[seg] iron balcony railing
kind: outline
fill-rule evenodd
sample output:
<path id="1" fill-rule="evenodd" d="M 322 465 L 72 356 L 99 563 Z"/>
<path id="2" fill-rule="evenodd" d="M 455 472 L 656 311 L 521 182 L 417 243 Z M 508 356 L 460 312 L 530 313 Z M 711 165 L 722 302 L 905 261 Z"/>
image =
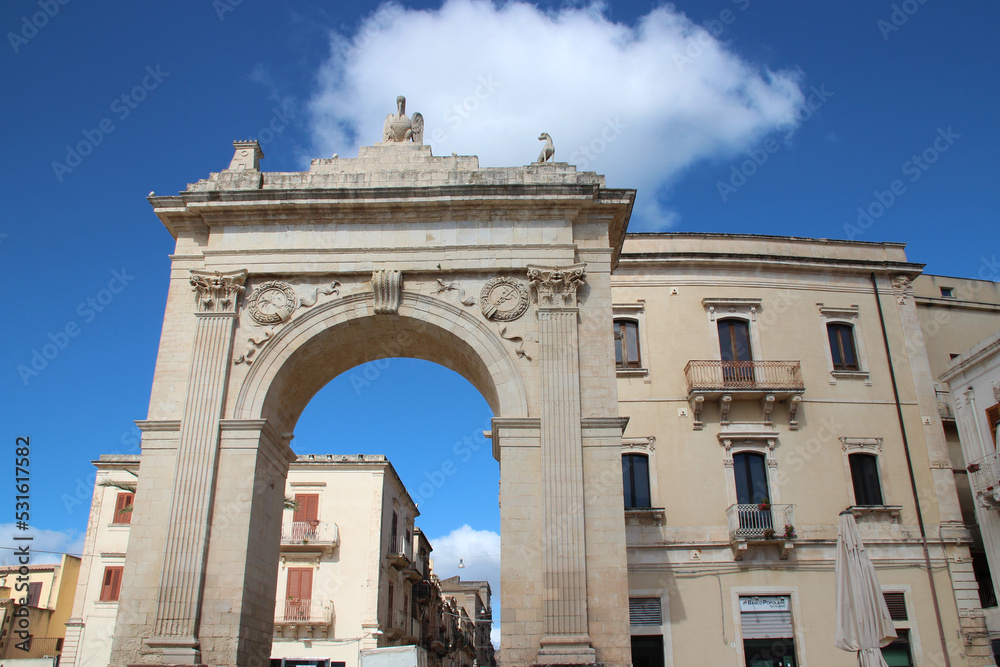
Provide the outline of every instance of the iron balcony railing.
<path id="1" fill-rule="evenodd" d="M 793 505 L 789 504 L 768 505 L 754 504 L 736 504 L 729 507 L 727 511 L 727 521 L 731 541 L 744 541 L 779 540 L 790 539 L 794 532 Z"/>
<path id="2" fill-rule="evenodd" d="M 412 544 L 405 536 L 398 536 L 390 540 L 390 544 L 389 551 L 390 555 L 397 555 L 404 556 L 407 560 L 412 562 Z"/>
<path id="3" fill-rule="evenodd" d="M 333 616 L 333 610 L 332 601 L 324 600 L 300 599 L 290 599 L 281 604 L 276 605 L 276 612 L 275 623 L 292 624 L 328 624 L 332 622 Z"/>
<path id="4" fill-rule="evenodd" d="M 307 521 L 286 523 L 282 525 L 282 532 L 281 539 L 283 544 L 331 544 L 335 546 L 339 543 L 339 530 L 336 523 L 311 520 Z"/>
<path id="5" fill-rule="evenodd" d="M 799 361 L 733 361 L 711 360 L 690 360 L 685 368 L 688 392 L 717 390 L 804 391 L 804 384 Z"/>
<path id="6" fill-rule="evenodd" d="M 1000 506 L 1000 454 L 994 452 L 969 464 L 967 469 L 970 474 L 972 485 L 978 498 L 983 502 L 993 506 Z"/>

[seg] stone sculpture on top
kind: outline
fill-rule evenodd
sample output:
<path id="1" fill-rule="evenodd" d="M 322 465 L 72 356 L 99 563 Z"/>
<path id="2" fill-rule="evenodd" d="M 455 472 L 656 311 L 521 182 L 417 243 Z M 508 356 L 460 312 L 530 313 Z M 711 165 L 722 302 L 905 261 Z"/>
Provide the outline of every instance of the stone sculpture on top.
<path id="1" fill-rule="evenodd" d="M 417 144 L 423 144 L 424 119 L 420 113 L 414 113 L 411 119 L 405 115 L 405 96 L 397 96 L 397 102 L 398 114 L 388 114 L 385 121 L 383 131 L 383 143 L 398 143 L 411 141 Z"/>

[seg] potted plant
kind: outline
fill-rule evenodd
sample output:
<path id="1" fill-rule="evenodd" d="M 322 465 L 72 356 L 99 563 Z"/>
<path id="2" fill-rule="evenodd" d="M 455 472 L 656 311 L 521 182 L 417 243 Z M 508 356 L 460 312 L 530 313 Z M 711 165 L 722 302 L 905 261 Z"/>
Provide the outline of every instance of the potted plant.
<path id="1" fill-rule="evenodd" d="M 765 540 L 772 540 L 775 536 L 775 532 L 773 528 L 765 528 L 763 535 Z"/>
<path id="2" fill-rule="evenodd" d="M 968 472 L 972 473 L 976 472 L 980 470 L 980 465 L 977 461 L 968 465 L 967 470 Z"/>
<path id="3" fill-rule="evenodd" d="M 758 509 L 761 511 L 766 511 L 770 510 L 771 506 L 767 498 L 765 498 L 758 504 Z"/>
<path id="4" fill-rule="evenodd" d="M 791 540 L 796 539 L 797 536 L 795 530 L 794 526 L 790 524 L 786 524 L 784 530 L 784 540 Z"/>

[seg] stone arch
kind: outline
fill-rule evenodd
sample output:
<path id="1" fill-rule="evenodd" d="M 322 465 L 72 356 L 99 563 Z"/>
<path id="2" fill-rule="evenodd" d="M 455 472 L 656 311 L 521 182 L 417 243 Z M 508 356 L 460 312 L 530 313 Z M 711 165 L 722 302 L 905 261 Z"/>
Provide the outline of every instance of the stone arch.
<path id="1" fill-rule="evenodd" d="M 240 388 L 233 410 L 235 419 L 267 419 L 279 433 L 290 432 L 304 409 L 313 396 L 333 378 L 363 363 L 391 357 L 412 357 L 440 364 L 462 375 L 481 392 L 496 417 L 528 417 L 528 400 L 520 373 L 501 339 L 480 320 L 458 307 L 430 296 L 404 292 L 398 314 L 374 314 L 372 297 L 367 294 L 352 295 L 323 304 L 290 322 L 255 361 Z"/>

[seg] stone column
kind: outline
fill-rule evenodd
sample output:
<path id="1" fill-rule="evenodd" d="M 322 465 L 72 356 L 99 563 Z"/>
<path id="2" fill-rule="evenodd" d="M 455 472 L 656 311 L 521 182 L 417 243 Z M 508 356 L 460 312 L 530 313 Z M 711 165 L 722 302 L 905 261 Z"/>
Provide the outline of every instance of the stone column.
<path id="1" fill-rule="evenodd" d="M 588 630 L 585 533 L 578 324 L 577 289 L 585 280 L 585 264 L 562 268 L 528 266 L 528 277 L 538 300 L 539 352 L 542 403 L 540 411 L 542 480 L 544 600 L 543 631 L 537 661 L 541 664 L 590 664 L 597 661 Z"/>
<path id="2" fill-rule="evenodd" d="M 148 648 L 161 651 L 161 663 L 194 665 L 202 662 L 198 631 L 204 582 L 205 566 L 220 436 L 220 423 L 231 364 L 233 338 L 236 320 L 236 303 L 247 275 L 246 271 L 222 273 L 192 270 L 191 283 L 197 293 L 196 327 L 187 390 L 181 423 L 172 497 L 164 547 L 164 557 L 154 618 L 154 635 L 145 641 Z"/>

